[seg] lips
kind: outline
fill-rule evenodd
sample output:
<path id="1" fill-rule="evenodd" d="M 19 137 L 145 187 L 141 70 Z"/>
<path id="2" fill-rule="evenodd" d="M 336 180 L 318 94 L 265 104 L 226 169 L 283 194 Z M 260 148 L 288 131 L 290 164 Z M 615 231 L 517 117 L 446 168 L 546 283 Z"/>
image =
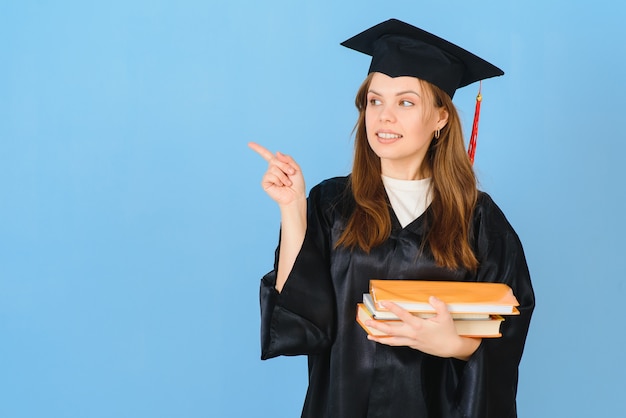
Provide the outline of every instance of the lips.
<path id="1" fill-rule="evenodd" d="M 379 142 L 384 143 L 391 143 L 403 137 L 402 135 L 394 132 L 384 131 L 379 131 L 375 133 L 377 137 Z"/>

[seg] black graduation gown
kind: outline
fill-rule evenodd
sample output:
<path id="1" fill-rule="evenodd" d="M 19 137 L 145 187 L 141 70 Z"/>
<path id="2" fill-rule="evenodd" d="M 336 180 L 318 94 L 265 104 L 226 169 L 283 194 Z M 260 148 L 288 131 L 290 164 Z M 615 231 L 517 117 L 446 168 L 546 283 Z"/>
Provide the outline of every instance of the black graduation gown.
<path id="1" fill-rule="evenodd" d="M 480 264 L 477 272 L 444 269 L 436 266 L 428 250 L 419 252 L 425 232 L 425 214 L 402 229 L 392 210 L 392 230 L 390 238 L 367 254 L 357 249 L 333 248 L 355 203 L 348 189 L 349 177 L 339 177 L 324 181 L 311 190 L 308 200 L 308 222 L 305 240 L 281 294 L 274 289 L 276 268 L 260 280 L 262 360 L 281 355 L 308 355 L 309 385 L 301 417 L 310 418 L 414 417 L 443 418 L 501 418 L 516 417 L 516 396 L 519 365 L 534 305 L 534 296 L 521 242 L 503 214 L 487 194 L 480 192 L 473 218 L 473 247 Z M 484 340 L 468 362 L 428 355 L 407 347 L 391 347 L 370 341 L 355 320 L 357 303 L 361 301 L 371 278 L 504 282 L 511 286 L 520 303 L 520 315 L 507 317 L 501 326 L 502 338 Z"/>

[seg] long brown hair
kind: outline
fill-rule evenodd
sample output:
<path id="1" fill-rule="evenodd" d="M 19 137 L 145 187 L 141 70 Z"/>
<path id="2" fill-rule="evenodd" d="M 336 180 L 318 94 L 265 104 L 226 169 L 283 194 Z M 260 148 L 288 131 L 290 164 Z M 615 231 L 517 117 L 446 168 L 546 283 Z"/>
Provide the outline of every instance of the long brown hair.
<path id="1" fill-rule="evenodd" d="M 438 265 L 452 269 L 463 267 L 473 271 L 477 268 L 478 262 L 471 247 L 469 236 L 472 215 L 478 194 L 474 172 L 465 150 L 462 131 L 459 117 L 450 97 L 439 88 L 425 81 L 420 80 L 427 99 L 431 100 L 436 108 L 445 108 L 448 112 L 448 122 L 441 130 L 439 138 L 432 141 L 424 161 L 426 171 L 432 174 L 432 202 L 427 213 L 428 231 L 423 245 L 428 245 Z M 342 245 L 351 248 L 358 247 L 367 252 L 387 239 L 391 231 L 391 221 L 386 194 L 382 181 L 380 159 L 369 146 L 365 122 L 365 112 L 367 105 L 367 95 L 372 77 L 371 73 L 359 88 L 355 101 L 359 114 L 355 129 L 355 153 L 350 185 L 356 206 L 349 219 L 346 229 L 337 241 L 336 246 Z"/>

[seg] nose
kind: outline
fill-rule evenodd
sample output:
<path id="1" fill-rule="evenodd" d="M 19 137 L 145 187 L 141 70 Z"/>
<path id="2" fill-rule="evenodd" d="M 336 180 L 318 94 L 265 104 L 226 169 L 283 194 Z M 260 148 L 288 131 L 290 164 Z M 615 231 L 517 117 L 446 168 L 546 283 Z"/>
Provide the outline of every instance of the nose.
<path id="1" fill-rule="evenodd" d="M 380 122 L 394 122 L 395 120 L 395 115 L 392 109 L 387 105 L 381 105 L 380 108 L 379 118 Z"/>

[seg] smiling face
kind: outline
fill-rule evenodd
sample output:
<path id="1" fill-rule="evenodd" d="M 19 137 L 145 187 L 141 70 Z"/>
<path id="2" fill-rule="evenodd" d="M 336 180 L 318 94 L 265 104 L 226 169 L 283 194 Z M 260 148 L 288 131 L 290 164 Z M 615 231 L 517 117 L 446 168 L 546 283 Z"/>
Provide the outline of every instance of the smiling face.
<path id="1" fill-rule="evenodd" d="M 448 112 L 444 109 L 434 107 L 431 92 L 426 91 L 427 85 L 414 77 L 399 77 L 393 78 L 381 73 L 373 73 L 367 96 L 367 105 L 365 113 L 365 120 L 368 142 L 371 148 L 381 160 L 381 170 L 383 175 L 401 179 L 419 179 L 427 176 L 422 163 L 432 140 L 435 131 L 444 127 L 447 122 Z"/>

